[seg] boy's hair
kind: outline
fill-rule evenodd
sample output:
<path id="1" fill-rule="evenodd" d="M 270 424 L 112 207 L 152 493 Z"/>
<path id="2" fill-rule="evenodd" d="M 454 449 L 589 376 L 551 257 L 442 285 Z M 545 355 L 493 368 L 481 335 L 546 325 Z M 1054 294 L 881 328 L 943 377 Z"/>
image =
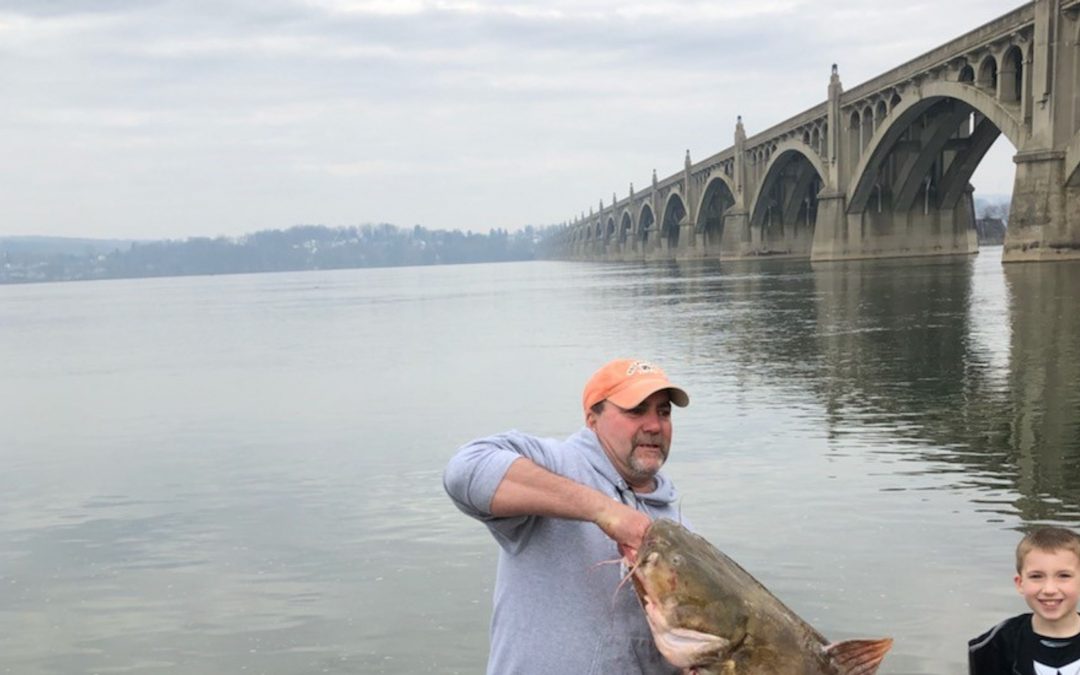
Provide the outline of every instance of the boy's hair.
<path id="1" fill-rule="evenodd" d="M 1017 573 L 1021 573 L 1026 555 L 1033 550 L 1038 550 L 1048 552 L 1055 552 L 1061 550 L 1072 551 L 1080 560 L 1080 535 L 1068 529 L 1060 527 L 1039 527 L 1025 535 L 1018 545 L 1016 551 L 1016 565 Z"/>

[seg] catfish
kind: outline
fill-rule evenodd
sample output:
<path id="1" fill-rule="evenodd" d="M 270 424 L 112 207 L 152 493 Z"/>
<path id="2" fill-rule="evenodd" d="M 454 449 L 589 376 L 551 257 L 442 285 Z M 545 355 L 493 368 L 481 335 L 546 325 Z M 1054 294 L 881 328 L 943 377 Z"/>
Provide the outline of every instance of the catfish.
<path id="1" fill-rule="evenodd" d="M 693 675 L 873 675 L 894 641 L 890 638 L 850 640 L 832 643 L 785 605 L 737 563 L 704 539 L 674 521 L 663 519 L 653 521 L 630 567 L 630 577 L 644 611 L 659 652 L 673 665 Z"/>

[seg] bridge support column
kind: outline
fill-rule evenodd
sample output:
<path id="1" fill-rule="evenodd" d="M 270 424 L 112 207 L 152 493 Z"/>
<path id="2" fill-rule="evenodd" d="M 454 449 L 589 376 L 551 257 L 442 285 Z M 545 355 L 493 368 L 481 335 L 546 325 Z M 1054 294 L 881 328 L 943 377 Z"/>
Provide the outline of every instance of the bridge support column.
<path id="1" fill-rule="evenodd" d="M 665 243 L 657 234 L 656 238 L 651 238 L 643 243 L 642 250 L 642 259 L 647 260 L 651 260 L 661 258 L 661 254 L 664 249 Z"/>
<path id="2" fill-rule="evenodd" d="M 683 258 L 689 258 L 698 257 L 700 253 L 702 244 L 698 240 L 698 236 L 696 232 L 696 224 L 687 217 L 679 226 L 678 249 L 676 253 L 676 257 Z"/>
<path id="3" fill-rule="evenodd" d="M 847 257 L 843 253 L 848 247 L 848 239 L 845 195 L 841 192 L 823 192 L 818 195 L 817 212 L 813 242 L 811 248 L 811 261 L 822 261 L 840 259 Z M 862 234 L 861 230 L 855 234 Z"/>
<path id="4" fill-rule="evenodd" d="M 764 226 L 760 225 L 754 226 L 752 223 L 748 224 L 749 240 L 749 250 L 751 254 L 759 253 L 763 250 L 765 237 L 763 232 Z"/>
<path id="5" fill-rule="evenodd" d="M 1038 261 L 1080 259 L 1080 186 L 1066 185 L 1065 166 L 1065 152 L 1031 152 L 1018 154 L 1014 159 L 1017 166 L 1012 200 L 1003 254 L 1003 262 Z"/>
<path id="6" fill-rule="evenodd" d="M 724 214 L 724 221 L 719 250 L 719 257 L 724 258 L 739 258 L 748 256 L 752 250 L 751 236 L 749 225 L 749 213 L 744 210 L 731 209 Z"/>
<path id="7" fill-rule="evenodd" d="M 817 223 L 811 259 L 815 261 L 853 259 L 975 254 L 978 250 L 974 227 L 974 210 L 970 192 L 963 195 L 953 209 L 940 209 L 931 207 L 928 199 L 922 198 L 923 204 L 905 212 L 866 210 L 856 213 L 845 213 L 843 208 L 845 199 L 831 197 L 819 198 Z"/>

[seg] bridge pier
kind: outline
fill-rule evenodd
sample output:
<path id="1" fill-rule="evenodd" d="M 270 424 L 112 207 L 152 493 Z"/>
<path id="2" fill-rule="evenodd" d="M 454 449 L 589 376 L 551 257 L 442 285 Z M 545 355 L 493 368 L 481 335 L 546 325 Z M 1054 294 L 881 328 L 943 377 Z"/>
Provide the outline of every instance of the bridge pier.
<path id="1" fill-rule="evenodd" d="M 978 252 L 977 235 L 974 226 L 974 208 L 970 190 L 958 200 L 953 209 L 940 209 L 927 206 L 917 207 L 905 212 L 866 210 L 855 213 L 846 213 L 843 208 L 845 200 L 842 195 L 830 195 L 820 198 L 811 260 L 815 261 L 974 254 Z"/>
<path id="2" fill-rule="evenodd" d="M 683 223 L 679 225 L 680 229 L 676 254 L 677 258 L 685 258 L 700 257 L 701 248 L 696 231 L 696 224 L 687 218 Z"/>
<path id="3" fill-rule="evenodd" d="M 721 258 L 739 258 L 748 256 L 752 249 L 752 236 L 749 225 L 749 213 L 744 209 L 731 209 L 724 214 L 724 223 L 721 237 L 719 254 Z"/>
<path id="4" fill-rule="evenodd" d="M 817 261 L 837 260 L 845 258 L 847 234 L 846 199 L 843 192 L 835 191 L 818 193 L 817 219 L 815 226 L 814 239 L 811 249 L 811 261 Z"/>
<path id="5" fill-rule="evenodd" d="M 706 249 L 707 245 L 706 236 L 704 232 L 698 231 L 694 231 L 694 241 L 695 251 L 693 257 L 703 257 L 707 256 L 708 252 Z"/>
<path id="6" fill-rule="evenodd" d="M 1016 172 L 1009 220 L 1003 254 L 1003 262 L 1038 261 L 1080 259 L 1080 186 L 1066 185 L 1065 168 L 1065 152 L 1031 152 L 1018 154 L 1015 158 Z"/>
<path id="7" fill-rule="evenodd" d="M 670 257 L 671 253 L 669 240 L 665 237 L 662 237 L 651 250 L 651 258 L 661 260 Z"/>

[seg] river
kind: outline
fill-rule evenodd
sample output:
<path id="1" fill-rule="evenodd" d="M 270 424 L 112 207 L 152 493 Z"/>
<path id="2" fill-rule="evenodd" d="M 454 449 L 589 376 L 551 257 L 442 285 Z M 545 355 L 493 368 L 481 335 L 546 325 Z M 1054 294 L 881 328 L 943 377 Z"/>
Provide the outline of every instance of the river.
<path id="1" fill-rule="evenodd" d="M 478 673 L 484 668 L 496 547 L 484 528 L 456 511 L 441 489 L 441 470 L 454 448 L 472 437 L 512 428 L 560 438 L 579 428 L 581 387 L 592 370 L 611 357 L 634 355 L 656 360 L 691 394 L 692 405 L 674 413 L 675 437 L 667 471 L 680 489 L 683 510 L 701 531 L 831 639 L 889 635 L 897 639 L 881 674 L 953 674 L 965 670 L 967 639 L 1025 607 L 1012 586 L 1012 554 L 1021 529 L 1033 523 L 1080 524 L 1080 263 L 1001 265 L 999 247 L 970 258 L 816 264 L 801 262 L 606 264 L 547 262 L 0 286 L 0 673 L 54 673 Z"/>

